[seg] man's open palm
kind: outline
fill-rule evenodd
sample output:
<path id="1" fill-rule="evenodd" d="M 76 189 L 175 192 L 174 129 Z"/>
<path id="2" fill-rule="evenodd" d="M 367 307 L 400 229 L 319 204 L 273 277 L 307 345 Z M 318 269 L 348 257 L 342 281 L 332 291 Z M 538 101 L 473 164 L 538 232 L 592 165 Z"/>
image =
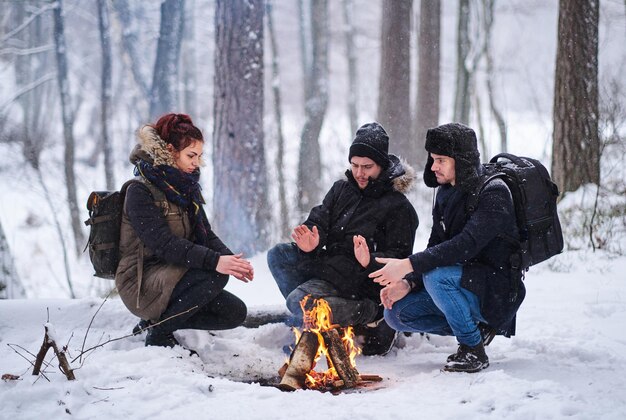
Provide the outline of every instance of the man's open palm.
<path id="1" fill-rule="evenodd" d="M 305 252 L 309 252 L 315 249 L 319 244 L 319 233 L 317 227 L 313 225 L 313 229 L 311 230 L 305 225 L 300 225 L 295 227 L 291 235 L 299 249 Z"/>

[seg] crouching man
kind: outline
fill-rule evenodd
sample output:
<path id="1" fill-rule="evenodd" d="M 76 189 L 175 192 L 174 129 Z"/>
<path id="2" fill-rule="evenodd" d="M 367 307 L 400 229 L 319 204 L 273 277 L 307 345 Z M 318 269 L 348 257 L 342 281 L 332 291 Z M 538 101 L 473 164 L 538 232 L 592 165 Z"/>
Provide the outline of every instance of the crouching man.
<path id="1" fill-rule="evenodd" d="M 356 334 L 361 336 L 364 355 L 383 355 L 389 351 L 397 333 L 384 322 L 380 295 L 381 287 L 370 280 L 367 275 L 383 266 L 375 261 L 375 257 L 406 258 L 411 254 L 418 220 L 415 210 L 404 194 L 409 188 L 414 178 L 413 170 L 388 151 L 389 138 L 382 126 L 377 123 L 368 123 L 359 128 L 349 151 L 350 169 L 345 172 L 346 178 L 336 181 L 326 195 L 322 203 L 312 209 L 307 220 L 292 231 L 293 243 L 278 244 L 267 253 L 268 265 L 286 302 L 288 308 L 300 322 L 303 315 L 300 304 L 305 295 L 326 299 L 332 311 L 332 322 L 343 327 L 354 326 Z"/>
<path id="2" fill-rule="evenodd" d="M 462 124 L 450 123 L 428 130 L 425 147 L 429 154 L 424 174 L 425 185 L 438 189 L 433 210 L 433 225 L 427 248 L 404 259 L 376 258 L 386 266 L 369 276 L 384 287 L 381 292 L 381 299 L 385 308 L 385 319 L 392 328 L 406 332 L 421 332 L 442 335 L 454 335 L 459 343 L 457 352 L 449 356 L 443 370 L 458 372 L 478 372 L 490 365 L 484 346 L 497 334 L 509 336 L 515 333 L 515 314 L 525 295 L 525 289 L 520 277 L 511 268 L 510 259 L 519 239 L 512 196 L 504 181 L 498 178 L 489 181 L 481 191 L 474 209 L 468 208 L 468 199 L 480 185 L 483 168 L 480 163 L 475 132 Z"/>

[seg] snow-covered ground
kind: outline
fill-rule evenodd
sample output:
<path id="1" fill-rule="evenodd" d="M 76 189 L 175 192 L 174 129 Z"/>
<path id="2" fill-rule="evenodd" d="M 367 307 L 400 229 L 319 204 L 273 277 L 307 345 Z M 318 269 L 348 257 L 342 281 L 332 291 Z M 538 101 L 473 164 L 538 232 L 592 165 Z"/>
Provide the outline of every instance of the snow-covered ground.
<path id="1" fill-rule="evenodd" d="M 32 376 L 31 362 L 41 345 L 47 318 L 54 325 L 58 342 L 68 345 L 70 360 L 80 352 L 90 321 L 103 300 L 92 298 L 74 300 L 56 299 L 0 300 L 0 373 L 19 375 L 19 380 L 0 381 L 0 418 L 13 419 L 69 418 L 84 419 L 116 418 L 137 419 L 207 418 L 216 419 L 283 418 L 292 420 L 298 416 L 348 419 L 415 418 L 459 419 L 498 418 L 531 419 L 535 418 L 626 419 L 626 332 L 626 281 L 626 257 L 615 258 L 601 252 L 578 251 L 565 253 L 533 269 L 526 278 L 528 294 L 518 316 L 518 335 L 508 340 L 498 336 L 487 349 L 492 366 L 477 374 L 442 373 L 440 369 L 447 355 L 456 349 L 454 338 L 411 336 L 385 357 L 357 357 L 357 367 L 361 373 L 375 373 L 385 378 L 378 388 L 336 395 L 307 390 L 288 393 L 258 384 L 274 380 L 286 357 L 281 348 L 294 340 L 291 330 L 282 323 L 220 332 L 182 331 L 178 336 L 184 344 L 197 350 L 200 356 L 189 357 L 183 349 L 145 348 L 142 337 L 131 337 L 112 342 L 89 353 L 82 363 L 74 360 L 76 381 L 68 381 L 58 369 L 55 359 L 45 371 L 46 378 Z M 117 299 L 108 299 L 94 319 L 86 339 L 85 349 L 108 339 L 127 335 L 136 321 Z M 254 258 L 258 278 L 247 286 L 232 279 L 228 288 L 241 296 L 254 311 L 263 306 L 283 304 L 265 263 L 263 254 Z"/>

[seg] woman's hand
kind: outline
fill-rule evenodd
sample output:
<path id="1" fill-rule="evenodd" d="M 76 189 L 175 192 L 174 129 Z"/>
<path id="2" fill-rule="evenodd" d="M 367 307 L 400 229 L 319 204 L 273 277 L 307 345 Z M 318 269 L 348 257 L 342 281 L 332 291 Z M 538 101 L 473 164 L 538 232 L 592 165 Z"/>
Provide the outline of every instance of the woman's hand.
<path id="1" fill-rule="evenodd" d="M 360 264 L 365 268 L 370 264 L 371 257 L 367 243 L 364 237 L 360 235 L 353 236 L 354 250 L 355 257 Z"/>
<path id="2" fill-rule="evenodd" d="M 231 275 L 238 279 L 246 283 L 253 280 L 254 274 L 254 270 L 250 262 L 243 258 L 243 254 L 241 253 L 234 255 L 223 255 L 219 257 L 216 271 L 222 274 Z"/>
<path id="3" fill-rule="evenodd" d="M 291 235 L 299 249 L 305 252 L 309 252 L 315 249 L 319 244 L 319 235 L 317 227 L 313 226 L 312 232 L 306 225 L 300 225 L 295 227 Z"/>
<path id="4" fill-rule="evenodd" d="M 385 265 L 384 267 L 370 274 L 369 277 L 374 279 L 375 282 L 385 286 L 402 281 L 405 276 L 413 271 L 413 268 L 408 258 L 403 259 L 383 258 L 376 258 L 376 261 Z"/>

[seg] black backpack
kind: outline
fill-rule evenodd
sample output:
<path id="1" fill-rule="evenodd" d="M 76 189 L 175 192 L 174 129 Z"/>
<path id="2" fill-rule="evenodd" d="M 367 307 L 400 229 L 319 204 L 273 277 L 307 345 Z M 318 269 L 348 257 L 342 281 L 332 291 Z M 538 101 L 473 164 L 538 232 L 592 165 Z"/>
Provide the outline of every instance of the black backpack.
<path id="1" fill-rule="evenodd" d="M 506 153 L 501 153 L 493 157 L 484 167 L 486 173 L 476 191 L 471 197 L 468 209 L 470 213 L 475 210 L 480 192 L 489 181 L 495 178 L 501 178 L 507 185 L 512 194 L 520 239 L 519 244 L 519 251 L 512 255 L 512 269 L 524 273 L 528 268 L 562 252 L 564 244 L 560 222 L 558 217 L 556 201 L 559 194 L 557 185 L 552 181 L 546 168 L 537 160 L 526 157 L 520 157 Z"/>
<path id="2" fill-rule="evenodd" d="M 124 201 L 127 188 L 132 182 L 142 182 L 142 179 L 133 179 L 124 183 L 120 191 L 94 191 L 89 195 L 86 206 L 89 212 L 89 218 L 83 223 L 90 228 L 89 238 L 85 250 L 89 250 L 90 260 L 95 271 L 94 276 L 107 279 L 114 279 L 119 262 L 119 249 L 120 231 Z M 163 207 L 167 202 L 164 193 L 150 183 L 145 182 L 153 196 L 156 206 Z"/>

